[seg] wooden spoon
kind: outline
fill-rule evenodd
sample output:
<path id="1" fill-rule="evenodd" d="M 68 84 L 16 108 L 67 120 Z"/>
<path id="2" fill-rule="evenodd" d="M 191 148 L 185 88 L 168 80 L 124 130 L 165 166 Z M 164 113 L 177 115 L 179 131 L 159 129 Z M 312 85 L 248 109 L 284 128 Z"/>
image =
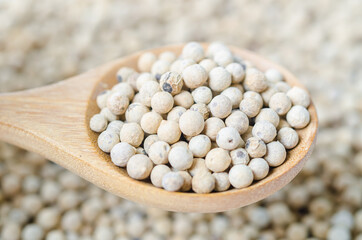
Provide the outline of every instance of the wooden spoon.
<path id="1" fill-rule="evenodd" d="M 116 83 L 116 73 L 119 68 L 124 66 L 137 68 L 137 59 L 145 50 L 109 63 L 82 74 L 52 85 L 19 92 L 0 94 L 0 139 L 26 149 L 40 154 L 96 185 L 118 196 L 146 205 L 173 211 L 186 212 L 218 212 L 236 208 L 256 202 L 279 190 L 293 179 L 301 169 L 311 153 L 315 143 L 318 121 L 315 107 L 312 102 L 309 108 L 311 122 L 305 129 L 298 130 L 300 141 L 296 148 L 288 152 L 286 162 L 280 166 L 272 169 L 265 179 L 255 182 L 247 188 L 241 189 L 233 189 L 225 192 L 205 194 L 170 192 L 155 187 L 149 183 L 131 179 L 123 168 L 116 167 L 111 161 L 109 155 L 102 152 L 97 146 L 97 134 L 91 131 L 89 127 L 89 118 L 99 111 L 95 100 L 98 93 L 109 88 Z M 275 68 L 282 72 L 286 80 L 290 85 L 303 87 L 293 75 L 283 68 L 249 51 L 231 47 L 234 54 L 252 62 L 257 67 L 263 70 L 270 68 Z M 174 45 L 148 50 L 156 54 L 166 51 L 171 51 L 180 55 L 183 45 Z"/>

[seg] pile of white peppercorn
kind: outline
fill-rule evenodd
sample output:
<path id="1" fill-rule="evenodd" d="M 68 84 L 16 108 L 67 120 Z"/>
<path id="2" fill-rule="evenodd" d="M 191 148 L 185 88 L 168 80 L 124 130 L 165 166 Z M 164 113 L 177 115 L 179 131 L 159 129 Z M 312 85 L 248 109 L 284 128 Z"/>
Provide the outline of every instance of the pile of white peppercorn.
<path id="1" fill-rule="evenodd" d="M 118 1 L 74 1 L 54 0 L 46 1 L 0 1 L 0 32 L 5 33 L 0 39 L 1 52 L 0 63 L 0 92 L 9 92 L 49 84 L 83 72 L 108 61 L 143 49 L 171 43 L 186 42 L 195 39 L 202 41 L 218 40 L 255 51 L 290 69 L 308 89 L 317 108 L 320 126 L 315 150 L 298 176 L 284 188 L 266 199 L 245 207 L 222 213 L 213 214 L 177 213 L 146 207 L 115 196 L 78 177 L 67 170 L 39 156 L 0 141 L 0 240 L 22 239 L 27 240 L 197 240 L 316 240 L 320 239 L 337 240 L 362 240 L 362 96 L 362 79 L 360 34 L 362 1 L 350 0 L 333 2 L 320 0 L 261 1 L 232 0 L 228 1 L 212 0 L 184 1 L 141 1 L 126 0 Z"/>
<path id="2" fill-rule="evenodd" d="M 137 69 L 122 67 L 117 73 L 118 84 L 98 95 L 97 104 L 101 111 L 90 119 L 90 127 L 94 132 L 99 132 L 98 145 L 101 150 L 110 154 L 112 162 L 119 167 L 125 167 L 129 176 L 139 180 L 149 179 L 154 186 L 170 191 L 193 191 L 197 193 L 209 193 L 213 191 L 225 191 L 231 187 L 244 188 L 268 175 L 270 167 L 277 167 L 286 160 L 287 150 L 294 148 L 299 143 L 299 136 L 295 129 L 302 129 L 310 123 L 310 115 L 307 109 L 310 104 L 310 98 L 306 90 L 299 87 L 292 87 L 284 81 L 283 75 L 277 69 L 269 69 L 264 73 L 250 62 L 233 55 L 230 49 L 222 43 L 212 42 L 206 50 L 198 42 L 191 42 L 185 45 L 180 56 L 170 51 L 166 51 L 157 56 L 151 52 L 144 53 L 138 58 Z"/>

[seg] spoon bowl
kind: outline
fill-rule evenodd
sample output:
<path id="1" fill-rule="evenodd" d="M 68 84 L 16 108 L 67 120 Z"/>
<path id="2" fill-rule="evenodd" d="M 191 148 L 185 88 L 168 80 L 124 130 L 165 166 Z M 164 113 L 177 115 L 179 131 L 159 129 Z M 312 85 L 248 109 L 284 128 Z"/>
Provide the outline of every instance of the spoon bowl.
<path id="1" fill-rule="evenodd" d="M 311 121 L 307 127 L 297 131 L 300 137 L 300 142 L 295 148 L 287 152 L 287 159 L 281 166 L 271 169 L 267 177 L 243 189 L 234 189 L 223 192 L 204 194 L 177 192 L 170 192 L 154 187 L 151 183 L 135 180 L 129 177 L 125 169 L 115 166 L 111 161 L 109 155 L 101 151 L 97 145 L 98 134 L 91 131 L 89 127 L 89 121 L 92 116 L 99 112 L 96 102 L 96 96 L 101 92 L 112 87 L 116 82 L 116 73 L 119 68 L 127 66 L 137 69 L 137 60 L 142 53 L 149 51 L 157 54 L 167 51 L 172 51 L 179 55 L 184 45 L 167 46 L 139 52 L 103 65 L 85 73 L 51 85 L 34 89 L 19 92 L 0 94 L 0 139 L 30 151 L 36 152 L 98 186 L 120 197 L 146 205 L 172 211 L 185 212 L 220 212 L 244 206 L 258 201 L 277 191 L 290 182 L 299 172 L 310 155 L 315 144 L 318 122 L 315 106 L 312 102 L 308 109 L 311 116 Z M 234 54 L 252 62 L 255 66 L 264 71 L 270 68 L 278 69 L 284 76 L 286 81 L 292 86 L 298 86 L 303 87 L 295 77 L 287 70 L 252 52 L 234 47 L 229 47 Z M 204 47 L 208 46 L 205 42 Z"/>

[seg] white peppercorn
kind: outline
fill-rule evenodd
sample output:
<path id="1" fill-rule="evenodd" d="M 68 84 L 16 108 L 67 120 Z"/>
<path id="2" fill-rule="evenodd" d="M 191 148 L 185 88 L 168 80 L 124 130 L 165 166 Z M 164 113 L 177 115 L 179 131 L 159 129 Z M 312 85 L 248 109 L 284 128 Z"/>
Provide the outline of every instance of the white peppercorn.
<path id="1" fill-rule="evenodd" d="M 225 67 L 234 61 L 233 56 L 231 52 L 227 50 L 222 50 L 220 51 L 215 52 L 213 59 L 219 66 Z"/>
<path id="2" fill-rule="evenodd" d="M 122 96 L 126 96 L 129 100 L 129 101 L 133 101 L 132 100 L 134 96 L 134 91 L 132 87 L 129 83 L 125 82 L 121 82 L 113 86 L 112 91 L 112 93 L 117 93 Z"/>
<path id="3" fill-rule="evenodd" d="M 270 99 L 269 103 L 269 107 L 274 110 L 277 114 L 281 115 L 285 115 L 290 109 L 292 105 L 291 101 L 288 96 L 284 93 L 275 93 Z"/>
<path id="4" fill-rule="evenodd" d="M 235 165 L 230 169 L 229 174 L 229 178 L 230 184 L 234 187 L 239 189 L 242 188 L 248 187 L 253 181 L 253 174 L 251 169 L 247 166 L 242 164 L 237 164 L 239 165 Z"/>
<path id="5" fill-rule="evenodd" d="M 118 116 L 114 114 L 106 107 L 102 109 L 100 113 L 100 114 L 104 116 L 105 119 L 109 122 L 111 122 L 119 119 L 119 116 Z"/>
<path id="6" fill-rule="evenodd" d="M 101 132 L 105 130 L 107 126 L 107 121 L 105 117 L 101 114 L 95 114 L 90 120 L 90 129 L 95 132 Z"/>
<path id="7" fill-rule="evenodd" d="M 231 63 L 226 66 L 226 70 L 231 74 L 232 79 L 232 83 L 239 83 L 243 81 L 245 76 L 245 72 L 244 69 L 241 64 L 237 63 L 233 62 L 235 63 Z"/>
<path id="8" fill-rule="evenodd" d="M 119 82 L 123 82 L 127 81 L 127 79 L 130 75 L 134 73 L 136 71 L 132 68 L 128 67 L 124 67 L 120 68 L 117 72 L 117 81 Z"/>
<path id="9" fill-rule="evenodd" d="M 269 166 L 267 162 L 262 158 L 255 158 L 251 160 L 248 165 L 251 170 L 252 170 L 253 174 L 255 180 L 260 180 L 264 178 L 268 175 L 269 170 Z"/>
<path id="10" fill-rule="evenodd" d="M 130 104 L 125 114 L 126 121 L 130 123 L 132 122 L 137 123 L 139 124 L 144 114 L 148 113 L 150 111 L 149 108 L 140 103 L 133 103 L 131 104 Z"/>
<path id="11" fill-rule="evenodd" d="M 204 171 L 202 172 L 200 172 L 193 177 L 192 182 L 192 188 L 194 192 L 199 193 L 209 193 L 213 191 L 215 187 L 215 179 L 212 175 L 211 173 Z"/>
<path id="12" fill-rule="evenodd" d="M 186 91 L 180 91 L 182 92 L 174 96 L 174 102 L 176 106 L 180 106 L 185 108 L 188 109 L 194 104 L 194 101 L 192 96 L 190 92 Z"/>
<path id="13" fill-rule="evenodd" d="M 124 114 L 129 104 L 129 100 L 127 96 L 121 95 L 120 93 L 116 92 L 115 92 L 108 97 L 107 102 L 107 107 L 113 114 L 118 115 Z"/>
<path id="14" fill-rule="evenodd" d="M 225 127 L 225 123 L 219 118 L 215 117 L 211 117 L 205 121 L 203 133 L 211 139 L 211 141 L 216 141 L 216 137 L 218 133 L 220 130 L 221 129 Z"/>
<path id="15" fill-rule="evenodd" d="M 171 149 L 169 144 L 163 141 L 157 141 L 150 146 L 148 153 L 149 157 L 155 165 L 156 164 L 167 164 L 168 162 L 168 156 L 170 149 Z"/>
<path id="16" fill-rule="evenodd" d="M 158 92 L 152 97 L 151 102 L 151 104 L 152 110 L 156 112 L 161 114 L 168 113 L 172 108 L 174 104 L 174 100 L 171 94 L 167 92 Z"/>
<path id="17" fill-rule="evenodd" d="M 178 123 L 180 118 L 182 114 L 186 112 L 186 109 L 185 108 L 180 106 L 177 106 L 175 107 L 169 112 L 167 116 L 167 120 L 169 120 L 170 122 L 170 120 L 174 121 Z"/>
<path id="18" fill-rule="evenodd" d="M 25 226 L 22 232 L 22 239 L 27 240 L 39 240 L 43 239 L 44 235 L 44 231 L 39 225 L 35 224 L 29 224 Z"/>
<path id="19" fill-rule="evenodd" d="M 130 177 L 140 180 L 148 178 L 152 170 L 153 166 L 153 164 L 151 160 L 146 155 L 140 154 L 136 154 L 130 158 L 127 164 L 127 172 Z"/>
<path id="20" fill-rule="evenodd" d="M 208 154 L 206 155 L 205 162 L 207 168 L 214 172 L 222 172 L 226 170 L 230 165 L 231 161 L 231 158 L 228 151 L 221 148 L 215 148 L 211 150 L 210 150 Z"/>
<path id="21" fill-rule="evenodd" d="M 120 140 L 123 142 L 129 143 L 131 145 L 135 147 L 138 147 L 142 142 L 144 138 L 144 133 L 142 129 L 139 124 L 135 123 L 125 123 L 122 128 L 120 134 Z"/>
<path id="22" fill-rule="evenodd" d="M 210 172 L 210 171 L 206 166 L 205 160 L 202 158 L 195 158 L 194 157 L 192 166 L 188 169 L 188 171 L 192 177 L 199 174 L 199 173 L 206 172 Z"/>
<path id="23" fill-rule="evenodd" d="M 307 91 L 299 87 L 295 87 L 297 86 L 293 87 L 289 90 L 288 90 L 286 94 L 290 99 L 294 106 L 295 105 L 300 105 L 306 108 L 310 105 L 310 99 L 309 95 Z"/>
<path id="24" fill-rule="evenodd" d="M 232 127 L 234 128 L 241 134 L 245 133 L 248 129 L 249 125 L 249 120 L 246 114 L 238 110 L 234 110 L 225 120 L 225 125 L 228 127 Z"/>
<path id="25" fill-rule="evenodd" d="M 220 147 L 226 150 L 233 150 L 237 148 L 240 144 L 242 140 L 239 133 L 238 132 L 235 128 L 231 127 L 224 127 L 226 128 L 222 128 L 218 133 L 216 137 L 216 141 L 219 147 Z"/>
<path id="26" fill-rule="evenodd" d="M 182 133 L 188 136 L 195 136 L 201 133 L 204 127 L 204 119 L 202 115 L 198 112 L 189 110 L 182 114 L 179 120 L 179 126 Z"/>
<path id="27" fill-rule="evenodd" d="M 266 121 L 267 121 L 271 123 L 276 127 L 278 126 L 280 119 L 279 114 L 278 116 L 277 112 L 270 108 L 263 108 L 256 117 L 255 120 L 256 124 L 257 122 Z"/>
<path id="28" fill-rule="evenodd" d="M 21 231 L 21 227 L 17 223 L 9 221 L 10 222 L 7 222 L 3 223 L 2 227 L 1 236 L 0 234 L 1 239 L 6 240 L 20 239 Z"/>
<path id="29" fill-rule="evenodd" d="M 109 153 L 114 146 L 120 141 L 119 134 L 118 136 L 115 132 L 107 131 L 103 131 L 98 137 L 98 147 L 104 152 Z"/>
<path id="30" fill-rule="evenodd" d="M 176 142 L 180 139 L 181 133 L 181 131 L 177 122 L 173 121 L 169 121 L 163 120 L 160 125 L 157 131 L 157 134 L 160 140 L 164 141 L 170 144 L 172 144 Z"/>
<path id="31" fill-rule="evenodd" d="M 244 148 L 239 148 L 230 152 L 231 160 L 231 161 L 233 165 L 242 164 L 247 165 L 249 162 L 249 156 L 247 152 Z"/>
<path id="32" fill-rule="evenodd" d="M 232 104 L 232 108 L 238 108 L 240 103 L 242 99 L 242 93 L 238 88 L 234 87 L 230 87 L 226 89 L 221 93 L 221 94 L 229 98 Z"/>
<path id="33" fill-rule="evenodd" d="M 194 60 L 190 59 L 182 59 L 174 61 L 170 67 L 170 71 L 179 73 L 180 74 L 182 73 L 185 68 L 191 65 L 196 64 L 196 62 Z"/>
<path id="34" fill-rule="evenodd" d="M 161 77 L 160 82 L 160 86 L 162 90 L 169 93 L 173 95 L 175 95 L 181 92 L 183 85 L 183 80 L 181 74 L 177 74 L 179 73 L 169 71 L 169 72 L 164 73 Z"/>
<path id="35" fill-rule="evenodd" d="M 280 165 L 285 161 L 286 157 L 286 151 L 284 147 L 281 143 L 277 141 L 272 141 L 274 142 L 271 142 L 266 145 L 267 149 L 267 151 L 264 157 L 264 159 L 268 162 L 269 166 L 275 167 Z"/>
<path id="36" fill-rule="evenodd" d="M 268 86 L 264 73 L 259 70 L 255 68 L 248 68 L 246 71 L 246 73 L 244 81 L 244 86 L 246 89 L 260 93 L 267 89 Z"/>
<path id="37" fill-rule="evenodd" d="M 221 118 L 225 118 L 230 115 L 230 114 L 232 110 L 232 104 L 229 98 L 223 95 L 218 95 L 212 99 L 209 105 L 210 110 L 213 116 L 216 117 Z"/>
<path id="38" fill-rule="evenodd" d="M 177 170 L 185 170 L 189 169 L 192 165 L 193 161 L 193 156 L 191 151 L 187 148 L 180 146 L 176 147 L 170 149 L 168 156 L 168 159 L 171 166 Z"/>
<path id="39" fill-rule="evenodd" d="M 199 43 L 195 42 L 191 42 L 187 44 L 186 44 L 183 49 L 182 52 L 182 57 L 186 59 L 186 58 L 194 60 L 196 62 L 198 62 L 202 60 L 205 56 L 204 50 L 202 46 Z"/>
<path id="40" fill-rule="evenodd" d="M 282 92 L 287 93 L 291 88 L 289 84 L 285 82 L 282 81 L 280 82 L 275 83 L 274 87 L 279 91 L 277 92 Z"/>
<path id="41" fill-rule="evenodd" d="M 120 142 L 122 143 L 117 143 L 112 149 L 110 153 L 111 159 L 113 163 L 117 166 L 124 167 L 126 166 L 129 159 L 136 153 L 136 149 L 132 146 L 129 144 L 125 142 Z"/>
<path id="42" fill-rule="evenodd" d="M 204 120 L 208 119 L 209 117 L 210 112 L 209 109 L 206 104 L 200 103 L 196 104 L 195 104 L 190 107 L 191 112 L 192 111 L 196 111 L 198 112 L 203 116 Z"/>
<path id="43" fill-rule="evenodd" d="M 157 133 L 158 128 L 162 120 L 163 120 L 161 115 L 153 111 L 152 111 L 143 115 L 140 122 L 140 125 L 144 132 L 148 133 L 149 134 L 153 134 Z"/>
<path id="44" fill-rule="evenodd" d="M 175 61 L 177 57 L 175 53 L 171 51 L 166 51 L 164 52 L 159 55 L 159 59 L 162 60 L 163 60 L 167 61 L 171 63 Z"/>
<path id="45" fill-rule="evenodd" d="M 280 143 L 287 149 L 291 149 L 295 147 L 298 143 L 299 141 L 299 137 L 297 132 L 293 129 L 289 127 L 282 127 L 278 132 L 277 138 Z"/>
<path id="46" fill-rule="evenodd" d="M 42 209 L 36 217 L 36 223 L 41 226 L 44 230 L 49 230 L 55 227 L 58 223 L 60 219 L 60 210 L 54 207 L 48 207 L 43 209 Z"/>
<path id="47" fill-rule="evenodd" d="M 162 179 L 162 186 L 165 190 L 170 191 L 174 191 L 172 192 L 178 191 L 181 189 L 184 183 L 184 178 L 177 172 L 169 172 L 165 174 Z"/>
<path id="48" fill-rule="evenodd" d="M 192 96 L 195 102 L 197 103 L 201 103 L 208 104 L 212 99 L 212 92 L 209 88 L 205 86 L 201 86 L 192 91 Z"/>
<path id="49" fill-rule="evenodd" d="M 273 141 L 277 134 L 276 129 L 274 125 L 268 121 L 259 121 L 255 123 L 255 124 L 252 131 L 253 135 L 254 136 L 259 138 L 262 140 L 266 143 Z"/>
<path id="50" fill-rule="evenodd" d="M 119 136 L 120 134 L 120 132 L 124 124 L 122 121 L 118 120 L 114 121 L 113 121 L 109 123 L 107 127 L 107 131 L 112 131 L 118 134 Z"/>
<path id="51" fill-rule="evenodd" d="M 232 78 L 231 80 L 231 75 L 225 68 L 221 67 L 216 67 L 209 72 L 209 86 L 213 91 L 220 92 L 224 90 L 230 86 L 231 84 Z"/>
<path id="52" fill-rule="evenodd" d="M 215 53 L 219 52 L 220 51 L 230 51 L 228 47 L 222 43 L 220 42 L 213 42 L 208 46 L 207 51 L 207 56 L 212 57 L 216 54 Z"/>
<path id="53" fill-rule="evenodd" d="M 182 72 L 182 76 L 186 87 L 194 89 L 195 88 L 202 86 L 207 81 L 208 77 L 208 75 L 204 68 L 200 65 L 198 64 L 194 64 L 185 68 Z"/>
<path id="54" fill-rule="evenodd" d="M 136 86 L 138 91 L 140 91 L 140 90 L 145 82 L 150 81 L 157 81 L 154 76 L 151 73 L 147 72 L 143 72 L 145 73 L 141 73 L 138 77 L 136 81 Z M 133 100 L 134 102 L 134 99 Z"/>
<path id="55" fill-rule="evenodd" d="M 138 69 L 142 72 L 150 72 L 153 64 L 157 61 L 157 59 L 156 55 L 151 52 L 144 52 L 139 58 L 137 64 Z"/>
<path id="56" fill-rule="evenodd" d="M 147 154 L 149 153 L 149 149 L 152 144 L 157 141 L 159 141 L 159 139 L 158 135 L 150 135 L 146 137 L 143 143 L 143 145 L 144 149 Z"/>
<path id="57" fill-rule="evenodd" d="M 224 172 L 219 172 L 221 173 L 213 173 L 212 175 L 215 179 L 215 191 L 225 191 L 229 189 L 230 185 L 229 177 L 228 173 Z"/>
<path id="58" fill-rule="evenodd" d="M 276 69 L 270 68 L 272 69 L 268 69 L 265 73 L 265 76 L 268 81 L 273 83 L 277 83 L 278 82 L 283 81 L 283 75 Z"/>
<path id="59" fill-rule="evenodd" d="M 203 59 L 203 60 L 199 62 L 199 66 L 200 65 L 204 68 L 207 73 L 209 73 L 213 68 L 217 67 L 217 64 L 211 59 Z"/>
<path id="60" fill-rule="evenodd" d="M 286 118 L 288 122 L 293 128 L 300 129 L 305 127 L 309 124 L 310 120 L 310 116 L 309 112 L 305 107 L 298 105 L 294 106 L 289 110 L 289 111 L 286 116 Z"/>
<path id="61" fill-rule="evenodd" d="M 192 178 L 190 174 L 186 171 L 178 171 L 179 174 L 183 177 L 184 181 L 183 185 L 180 190 L 180 191 L 185 192 L 190 191 L 192 186 Z"/>
<path id="62" fill-rule="evenodd" d="M 170 62 L 163 60 L 158 60 L 152 65 L 151 72 L 155 77 L 158 80 L 160 80 L 162 74 L 166 73 L 170 68 Z"/>
<path id="63" fill-rule="evenodd" d="M 264 91 L 261 94 L 263 100 L 265 105 L 268 106 L 270 101 L 270 99 L 274 94 L 278 93 L 278 91 L 275 87 L 275 86 L 269 83 L 269 87 Z"/>
<path id="64" fill-rule="evenodd" d="M 264 142 L 259 138 L 255 137 L 250 137 L 246 142 L 245 149 L 252 158 L 258 158 L 263 157 L 266 153 L 266 146 Z"/>
<path id="65" fill-rule="evenodd" d="M 155 81 L 146 81 L 142 86 L 139 92 L 139 93 L 141 97 L 141 103 L 146 106 L 149 107 L 151 106 L 151 100 L 154 95 L 158 92 L 161 91 L 159 83 Z"/>
<path id="66" fill-rule="evenodd" d="M 262 96 L 258 93 L 254 91 L 249 91 L 251 90 L 247 91 L 243 94 L 244 99 L 248 98 L 252 98 L 256 100 L 258 104 L 259 107 L 260 105 L 260 109 L 263 105 L 263 101 Z"/>
<path id="67" fill-rule="evenodd" d="M 206 156 L 206 155 L 210 150 L 211 146 L 211 142 L 209 138 L 205 135 L 199 135 L 192 137 L 190 141 L 189 142 L 189 148 L 192 153 L 194 157 L 198 157 L 201 158 Z"/>
<path id="68" fill-rule="evenodd" d="M 104 109 L 102 108 L 106 107 L 107 103 L 107 99 L 108 97 L 111 93 L 111 91 L 109 90 L 105 90 L 107 91 L 104 91 L 98 94 L 96 99 L 97 105 L 100 109 Z"/>
<path id="69" fill-rule="evenodd" d="M 249 118 L 255 117 L 260 112 L 261 108 L 261 107 L 259 103 L 256 99 L 252 98 L 244 98 L 240 103 L 239 107 L 242 112 L 246 114 Z"/>
<path id="70" fill-rule="evenodd" d="M 166 165 L 159 164 L 161 165 L 156 165 L 152 170 L 150 175 L 150 179 L 152 184 L 157 187 L 162 188 L 162 181 L 163 177 L 166 173 L 171 172 L 171 169 Z"/>

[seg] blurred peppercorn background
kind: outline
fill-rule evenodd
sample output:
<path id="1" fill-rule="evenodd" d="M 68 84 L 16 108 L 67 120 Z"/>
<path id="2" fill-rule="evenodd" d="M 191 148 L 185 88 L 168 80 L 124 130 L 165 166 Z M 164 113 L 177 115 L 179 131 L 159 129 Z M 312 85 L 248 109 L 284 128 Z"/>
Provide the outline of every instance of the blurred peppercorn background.
<path id="1" fill-rule="evenodd" d="M 63 0 L 49 1 L 0 1 L 0 92 L 7 92 L 35 87 L 58 81 L 77 74 L 108 61 L 142 49 L 187 41 L 219 41 L 252 50 L 267 57 L 291 70 L 310 91 L 318 110 L 320 125 L 317 145 L 313 154 L 300 175 L 287 187 L 265 200 L 244 208 L 218 214 L 191 214 L 171 213 L 138 205 L 116 197 L 99 189 L 60 167 L 37 155 L 0 142 L 0 239 L 95 239 L 99 240 L 116 239 L 170 239 L 175 240 L 232 239 L 337 239 L 362 239 L 362 29 L 362 0 L 335 1 L 320 0 L 292 1 L 235 1 L 210 0 L 188 1 L 145 0 L 107 1 L 79 1 Z"/>

